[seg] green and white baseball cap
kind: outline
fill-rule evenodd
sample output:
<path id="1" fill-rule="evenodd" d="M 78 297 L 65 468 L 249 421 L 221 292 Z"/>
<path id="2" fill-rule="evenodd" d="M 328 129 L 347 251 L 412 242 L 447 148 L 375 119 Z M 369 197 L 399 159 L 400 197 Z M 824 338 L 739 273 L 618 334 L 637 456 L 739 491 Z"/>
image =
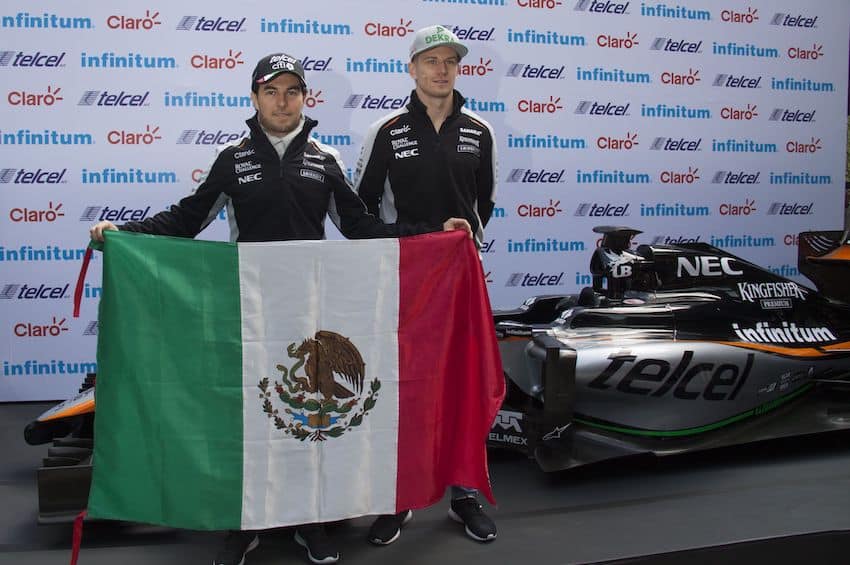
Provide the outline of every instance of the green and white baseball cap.
<path id="1" fill-rule="evenodd" d="M 454 33 L 443 25 L 432 25 L 420 29 L 415 33 L 413 42 L 410 48 L 410 59 L 423 52 L 439 46 L 447 46 L 453 48 L 457 53 L 460 60 L 468 53 L 467 47 L 462 44 Z"/>

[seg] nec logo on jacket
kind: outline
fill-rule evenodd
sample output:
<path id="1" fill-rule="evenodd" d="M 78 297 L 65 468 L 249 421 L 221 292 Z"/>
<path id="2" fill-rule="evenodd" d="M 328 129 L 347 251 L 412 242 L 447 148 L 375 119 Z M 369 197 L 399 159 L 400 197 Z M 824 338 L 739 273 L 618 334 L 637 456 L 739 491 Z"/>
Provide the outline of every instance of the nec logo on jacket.
<path id="1" fill-rule="evenodd" d="M 259 172 L 251 174 L 245 175 L 238 178 L 239 185 L 258 181 L 262 179 L 262 172 Z"/>
<path id="2" fill-rule="evenodd" d="M 396 160 L 398 160 L 416 156 L 419 156 L 419 148 L 414 148 L 401 151 L 396 151 L 394 154 Z"/>

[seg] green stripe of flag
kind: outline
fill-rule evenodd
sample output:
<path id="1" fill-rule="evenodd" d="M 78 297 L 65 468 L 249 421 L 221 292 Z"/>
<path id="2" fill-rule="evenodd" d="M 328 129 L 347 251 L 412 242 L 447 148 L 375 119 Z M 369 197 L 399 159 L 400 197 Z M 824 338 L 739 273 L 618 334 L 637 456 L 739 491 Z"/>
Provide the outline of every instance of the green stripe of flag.
<path id="1" fill-rule="evenodd" d="M 133 515 L 141 521 L 193 528 L 239 528 L 242 502 L 242 367 L 238 249 L 234 245 L 115 232 L 109 232 L 105 244 L 102 297 L 100 301 L 97 392 L 97 421 L 116 423 L 109 428 L 96 424 L 95 475 L 89 503 L 89 515 L 105 518 Z M 200 392 L 206 397 L 203 403 L 192 402 Z M 142 415 L 161 414 L 154 422 Z M 196 480 L 203 473 L 207 480 Z"/>

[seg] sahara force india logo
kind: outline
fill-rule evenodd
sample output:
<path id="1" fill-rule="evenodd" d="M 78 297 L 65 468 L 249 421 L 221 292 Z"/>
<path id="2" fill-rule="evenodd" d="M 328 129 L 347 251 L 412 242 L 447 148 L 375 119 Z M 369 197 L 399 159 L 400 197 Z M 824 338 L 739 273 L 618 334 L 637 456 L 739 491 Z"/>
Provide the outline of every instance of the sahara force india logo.
<path id="1" fill-rule="evenodd" d="M 376 404 L 381 384 L 377 378 L 371 380 L 367 394 L 363 395 L 365 364 L 356 346 L 346 337 L 331 331 L 319 330 L 313 338 L 306 338 L 297 348 L 293 342 L 286 348 L 289 358 L 298 360 L 290 367 L 281 364 L 275 365 L 281 374 L 281 380 L 273 383 L 274 392 L 285 407 L 279 409 L 274 407 L 268 377 L 261 379 L 259 385 L 262 410 L 274 423 L 276 428 L 299 440 L 321 441 L 342 436 L 345 432 L 362 424 L 364 418 Z M 353 391 L 336 380 L 335 375 L 341 376 Z M 297 371 L 302 368 L 305 376 L 297 376 Z"/>

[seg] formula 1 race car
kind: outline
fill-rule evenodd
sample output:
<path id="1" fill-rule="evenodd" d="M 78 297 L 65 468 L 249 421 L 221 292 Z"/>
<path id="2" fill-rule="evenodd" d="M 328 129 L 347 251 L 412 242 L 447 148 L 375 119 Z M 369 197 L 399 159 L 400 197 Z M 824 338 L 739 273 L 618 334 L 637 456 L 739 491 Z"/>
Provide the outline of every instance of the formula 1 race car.
<path id="1" fill-rule="evenodd" d="M 806 232 L 800 235 L 799 268 L 818 285 L 819 293 L 707 244 L 643 245 L 630 251 L 630 239 L 641 231 L 622 227 L 600 227 L 593 230 L 604 235 L 590 262 L 592 285 L 577 295 L 532 297 L 517 310 L 494 312 L 509 393 L 490 433 L 489 445 L 517 449 L 535 458 L 544 471 L 555 471 L 603 460 L 640 454 L 666 455 L 775 438 L 850 428 L 850 308 L 844 271 L 850 264 L 850 246 L 841 232 Z"/>
<path id="2" fill-rule="evenodd" d="M 555 471 L 607 459 L 640 454 L 665 455 L 794 435 L 850 428 L 850 305 L 844 272 L 850 265 L 848 234 L 837 232 L 807 232 L 799 235 L 799 267 L 823 292 L 814 291 L 707 244 L 643 245 L 630 251 L 630 239 L 640 231 L 628 228 L 602 227 L 593 230 L 604 235 L 589 264 L 594 284 L 578 294 L 530 297 L 519 309 L 493 312 L 509 392 L 489 434 L 489 446 L 513 448 L 535 458 L 544 471 Z M 70 520 L 86 506 L 90 481 L 94 406 L 93 374 L 78 396 L 50 409 L 28 425 L 24 436 L 30 444 L 54 443 L 38 472 L 40 523 Z"/>

